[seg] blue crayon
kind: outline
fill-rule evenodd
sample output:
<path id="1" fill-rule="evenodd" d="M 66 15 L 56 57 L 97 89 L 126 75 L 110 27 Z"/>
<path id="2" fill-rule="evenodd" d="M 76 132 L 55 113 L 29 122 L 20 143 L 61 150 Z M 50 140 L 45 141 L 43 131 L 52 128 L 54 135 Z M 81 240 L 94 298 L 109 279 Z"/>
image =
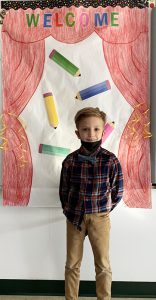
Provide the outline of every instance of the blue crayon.
<path id="1" fill-rule="evenodd" d="M 110 83 L 109 80 L 105 80 L 107 81 L 104 81 L 95 85 L 89 87 L 77 93 L 76 98 L 76 99 L 80 100 L 84 100 L 89 98 L 98 94 L 106 91 L 110 89 L 111 89 Z"/>

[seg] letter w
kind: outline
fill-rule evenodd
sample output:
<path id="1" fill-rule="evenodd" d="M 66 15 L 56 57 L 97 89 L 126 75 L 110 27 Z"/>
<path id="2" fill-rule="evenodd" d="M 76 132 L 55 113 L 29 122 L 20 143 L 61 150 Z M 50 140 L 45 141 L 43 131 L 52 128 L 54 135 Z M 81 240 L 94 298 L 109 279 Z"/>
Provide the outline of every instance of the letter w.
<path id="1" fill-rule="evenodd" d="M 39 14 L 36 15 L 38 16 L 34 16 L 34 14 L 28 15 L 30 14 L 26 14 L 26 16 L 28 27 L 31 27 L 32 23 L 34 24 L 34 27 L 37 27 L 39 19 Z"/>

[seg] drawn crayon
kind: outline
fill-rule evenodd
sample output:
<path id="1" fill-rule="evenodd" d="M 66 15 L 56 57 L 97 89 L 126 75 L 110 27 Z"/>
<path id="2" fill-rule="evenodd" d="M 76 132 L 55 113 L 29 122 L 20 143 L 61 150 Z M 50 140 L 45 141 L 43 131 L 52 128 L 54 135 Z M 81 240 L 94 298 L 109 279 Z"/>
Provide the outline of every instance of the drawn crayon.
<path id="1" fill-rule="evenodd" d="M 54 100 L 54 98 L 51 92 L 47 93 L 43 94 L 43 95 L 45 102 L 46 109 L 50 125 L 54 127 L 56 129 L 58 125 L 59 122 L 58 117 L 58 116 Z"/>
<path id="2" fill-rule="evenodd" d="M 105 141 L 114 129 L 114 122 L 110 123 L 106 123 L 104 127 L 104 135 L 102 139 L 102 143 L 106 142 Z"/>
<path id="3" fill-rule="evenodd" d="M 53 49 L 49 56 L 50 60 L 51 59 L 64 69 L 72 75 L 76 77 L 77 76 L 81 76 L 79 68 L 77 67 L 62 55 L 54 49 Z"/>
<path id="4" fill-rule="evenodd" d="M 44 144 L 40 144 L 39 147 L 39 153 L 47 154 L 51 155 L 64 156 L 68 155 L 70 153 L 70 149 L 66 148 L 53 146 Z"/>
<path id="5" fill-rule="evenodd" d="M 109 81 L 110 80 L 106 80 L 106 81 L 99 83 L 95 85 L 89 87 L 77 93 L 76 98 L 76 99 L 80 100 L 84 100 L 96 95 L 100 93 L 102 93 L 110 89 L 111 89 L 111 87 Z"/>

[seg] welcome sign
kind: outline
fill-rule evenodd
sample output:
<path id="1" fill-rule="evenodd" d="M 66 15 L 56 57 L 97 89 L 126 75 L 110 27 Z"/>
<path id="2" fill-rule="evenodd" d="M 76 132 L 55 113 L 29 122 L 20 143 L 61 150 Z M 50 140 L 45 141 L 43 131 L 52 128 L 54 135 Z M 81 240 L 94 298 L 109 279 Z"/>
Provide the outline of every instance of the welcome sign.
<path id="1" fill-rule="evenodd" d="M 25 8 L 16 1 L 16 9 L 6 9 L 6 15 L 1 26 L 2 34 L 2 58 L 3 108 L 1 116 L 1 129 L 2 167 L 3 205 L 30 206 L 60 206 L 58 191 L 61 166 L 63 159 L 71 152 L 80 147 L 80 143 L 75 134 L 74 116 L 79 109 L 90 106 L 98 107 L 107 114 L 107 121 L 102 146 L 117 155 L 121 163 L 124 175 L 124 193 L 123 202 L 130 207 L 151 208 L 150 179 L 150 162 L 149 139 L 151 135 L 149 128 L 149 73 L 149 31 L 148 8 L 112 6 L 89 6 L 77 5 L 56 7 L 36 7 L 34 2 L 28 1 L 30 6 L 25 2 Z"/>
<path id="2" fill-rule="evenodd" d="M 40 16 L 38 13 L 37 15 L 31 14 L 32 15 L 26 14 L 26 18 L 28 26 L 29 27 L 33 26 L 37 27 L 39 22 L 42 22 L 43 26 L 43 27 L 50 28 L 54 26 L 59 27 L 66 26 L 71 27 L 75 26 L 75 17 L 74 13 L 68 11 L 64 17 L 64 20 L 60 19 L 59 12 L 55 12 L 54 14 L 50 13 L 45 13 L 43 16 L 43 20 L 40 20 Z M 95 27 L 108 26 L 119 26 L 118 22 L 118 18 L 119 12 L 111 12 L 110 15 L 107 13 L 101 13 L 103 14 L 96 13 L 91 17 L 95 19 L 94 20 Z M 89 25 L 90 19 L 90 15 L 87 13 L 82 12 L 78 17 L 78 21 L 80 26 L 85 27 Z"/>

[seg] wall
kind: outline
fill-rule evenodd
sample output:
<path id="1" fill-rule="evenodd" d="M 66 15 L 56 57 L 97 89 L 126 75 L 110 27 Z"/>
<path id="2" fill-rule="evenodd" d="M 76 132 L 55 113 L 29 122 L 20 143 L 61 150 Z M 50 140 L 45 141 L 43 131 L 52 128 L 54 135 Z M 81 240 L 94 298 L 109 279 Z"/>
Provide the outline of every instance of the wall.
<path id="1" fill-rule="evenodd" d="M 0 207 L 0 279 L 45 279 L 60 280 L 64 279 L 65 249 L 66 238 L 65 235 L 65 217 L 63 216 L 61 208 L 44 208 Z M 156 190 L 152 190 L 153 209 L 130 209 L 121 202 L 115 210 L 111 214 L 111 235 L 110 252 L 113 275 L 113 281 L 137 281 L 156 282 L 156 262 L 155 258 L 156 248 Z M 91 248 L 87 238 L 85 242 L 84 254 L 81 271 L 81 280 L 94 280 L 94 268 Z"/>
<path id="2" fill-rule="evenodd" d="M 60 280 L 64 279 L 65 249 L 66 238 L 65 235 L 65 217 L 63 216 L 61 208 L 44 208 L 0 207 L 0 279 L 45 279 Z M 121 202 L 115 210 L 111 214 L 111 221 L 112 225 L 111 230 L 110 255 L 113 274 L 113 281 L 137 281 L 156 282 L 156 261 L 155 257 L 156 249 L 156 190 L 152 190 L 152 195 L 153 209 L 130 209 Z M 86 238 L 84 250 L 84 254 L 81 271 L 81 280 L 94 280 L 94 269 L 92 253 L 88 240 Z"/>

